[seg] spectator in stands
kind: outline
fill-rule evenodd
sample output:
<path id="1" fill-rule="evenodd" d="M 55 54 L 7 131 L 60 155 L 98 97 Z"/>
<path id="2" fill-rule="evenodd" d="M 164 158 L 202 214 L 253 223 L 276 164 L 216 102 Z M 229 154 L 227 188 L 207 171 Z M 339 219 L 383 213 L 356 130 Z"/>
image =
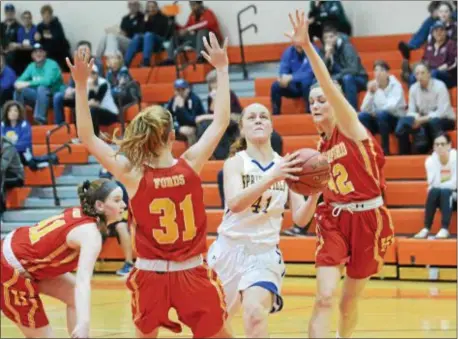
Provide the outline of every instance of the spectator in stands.
<path id="1" fill-rule="evenodd" d="M 457 41 L 457 25 L 456 18 L 453 17 L 453 12 L 454 10 L 450 2 L 445 1 L 441 1 L 439 6 L 438 9 L 438 17 L 440 21 L 444 24 L 446 32 L 447 37 L 452 40 Z"/>
<path id="2" fill-rule="evenodd" d="M 168 101 L 167 108 L 171 113 L 174 118 L 174 125 L 176 134 L 178 140 L 186 140 L 189 146 L 193 145 L 196 140 L 196 118 L 201 115 L 206 114 L 201 100 L 198 95 L 193 92 L 188 82 L 183 79 L 177 79 L 174 84 L 175 90 L 175 95 Z"/>
<path id="3" fill-rule="evenodd" d="M 26 69 L 23 74 L 19 77 L 15 83 L 15 90 L 14 98 L 22 104 L 26 104 L 30 106 L 34 109 L 34 118 L 37 123 L 42 124 L 47 124 L 47 119 L 48 109 L 51 97 L 57 92 L 62 91 L 64 87 L 61 70 L 59 66 L 54 60 L 47 58 L 46 52 L 40 43 L 36 43 L 33 47 L 32 58 L 34 60 Z"/>
<path id="4" fill-rule="evenodd" d="M 37 32 L 37 26 L 33 24 L 32 15 L 30 11 L 24 11 L 21 16 L 23 26 L 19 28 L 17 36 L 17 47 L 14 54 L 15 64 L 18 70 L 18 74 L 22 73 L 30 62 L 32 61 L 31 57 L 31 53 L 33 46 L 35 43 L 35 36 Z"/>
<path id="5" fill-rule="evenodd" d="M 174 64 L 174 59 L 175 51 L 177 47 L 185 43 L 187 43 L 194 48 L 197 54 L 197 62 L 201 63 L 205 61 L 200 52 L 204 50 L 203 37 L 208 37 L 210 32 L 214 33 L 219 41 L 222 42 L 222 36 L 220 30 L 218 21 L 215 14 L 208 8 L 204 6 L 203 1 L 190 1 L 191 13 L 185 26 L 183 27 L 178 27 L 178 35 L 173 38 L 167 51 L 168 53 L 168 59 L 163 64 Z"/>
<path id="6" fill-rule="evenodd" d="M 230 145 L 236 140 L 238 133 L 238 123 L 242 109 L 240 102 L 236 94 L 231 89 L 230 93 L 231 107 L 231 121 L 224 135 L 221 139 L 213 154 L 213 159 L 218 160 L 224 160 L 229 156 Z M 217 83 L 216 70 L 212 70 L 209 74 L 208 72 L 206 79 L 209 93 L 207 97 L 207 114 L 198 115 L 195 120 L 197 128 L 197 140 L 201 139 L 200 138 L 213 121 L 214 105 L 214 100 L 217 88 Z"/>
<path id="7" fill-rule="evenodd" d="M 432 77 L 442 80 L 447 86 L 449 88 L 456 87 L 457 83 L 457 50 L 456 41 L 449 39 L 446 33 L 445 26 L 441 21 L 437 21 L 431 29 L 433 38 L 426 46 L 422 61 L 430 66 Z M 416 80 L 415 75 L 410 72 L 410 68 L 406 68 L 407 63 L 403 63 L 403 73 L 410 73 L 407 80 L 411 86 Z"/>
<path id="8" fill-rule="evenodd" d="M 105 34 L 98 46 L 96 54 L 98 58 L 102 58 L 104 56 L 111 56 L 119 52 L 123 55 L 125 55 L 131 40 L 135 34 L 142 33 L 142 23 L 144 20 L 144 16 L 141 10 L 140 2 L 137 0 L 128 0 L 128 7 L 129 13 L 123 17 L 119 28 L 116 26 L 105 29 Z"/>
<path id="9" fill-rule="evenodd" d="M 1 155 L 0 164 L 0 214 L 5 210 L 5 206 L 7 191 L 13 188 L 18 187 L 22 187 L 24 184 L 24 168 L 21 162 L 20 157 L 14 146 L 8 138 L 1 136 L 0 151 Z M 1 220 L 1 214 L 0 217 Z"/>
<path id="10" fill-rule="evenodd" d="M 306 104 L 307 112 L 311 112 L 308 106 L 308 98 L 311 86 L 314 80 L 314 75 L 310 64 L 301 46 L 296 46 L 292 45 L 285 50 L 281 58 L 280 63 L 279 75 L 278 80 L 273 83 L 271 87 L 271 92 L 272 114 L 277 115 L 281 113 L 281 107 L 282 97 L 293 98 L 303 98 Z"/>
<path id="11" fill-rule="evenodd" d="M 108 237 L 116 237 L 122 249 L 125 259 L 124 265 L 117 272 L 116 270 L 116 274 L 120 276 L 125 276 L 129 274 L 133 267 L 133 258 L 132 241 L 128 225 L 128 218 L 127 216 L 128 212 L 126 209 L 123 219 L 117 222 L 111 224 L 107 226 L 108 230 Z M 113 175 L 104 168 L 102 168 L 99 174 L 99 178 L 105 178 L 113 181 Z M 124 186 L 119 181 L 115 181 L 123 191 L 123 199 L 126 206 L 129 206 L 128 201 L 128 195 L 127 191 Z"/>
<path id="12" fill-rule="evenodd" d="M 1 133 L 2 137 L 8 138 L 12 144 L 14 144 L 19 155 L 22 163 L 35 171 L 39 168 L 43 168 L 49 166 L 49 160 L 53 163 L 57 163 L 57 158 L 54 154 L 49 158 L 48 155 L 35 157 L 32 150 L 32 131 L 30 123 L 26 120 L 25 109 L 21 104 L 15 101 L 9 101 L 3 106 L 2 111 Z"/>
<path id="13" fill-rule="evenodd" d="M 395 76 L 390 74 L 390 67 L 385 61 L 379 60 L 374 63 L 374 71 L 375 79 L 369 82 L 367 86 L 367 92 L 364 98 L 359 115 L 359 119 L 366 128 L 373 134 L 380 133 L 382 141 L 382 145 L 385 155 L 390 155 L 389 142 L 389 135 L 394 131 L 399 119 L 406 115 L 406 104 L 402 85 Z"/>
<path id="14" fill-rule="evenodd" d="M 127 90 L 129 85 L 133 80 L 128 68 L 124 65 L 124 61 L 121 53 L 118 51 L 113 55 L 109 57 L 107 62 L 108 70 L 106 76 L 106 78 L 110 86 L 112 95 L 115 101 L 119 108 L 121 108 L 125 105 L 129 103 L 131 99 Z"/>
<path id="15" fill-rule="evenodd" d="M 334 80 L 338 81 L 341 85 L 346 98 L 353 107 L 357 110 L 358 98 L 358 92 L 365 90 L 368 80 L 368 76 L 364 68 L 361 63 L 361 60 L 356 50 L 349 40 L 342 38 L 334 27 L 330 26 L 326 26 L 323 31 L 323 40 L 324 46 L 322 52 L 327 67 Z"/>
<path id="16" fill-rule="evenodd" d="M 64 91 L 60 91 L 55 93 L 53 97 L 53 107 L 54 111 L 55 123 L 59 124 L 65 121 L 64 113 L 64 107 L 69 107 L 73 110 L 75 107 L 75 85 L 74 80 L 70 76 L 69 82 Z M 82 53 L 86 53 L 92 55 L 92 44 L 88 41 L 83 40 L 78 42 L 76 50 L 78 54 Z M 96 65 L 99 71 L 99 75 L 103 77 L 103 66 L 102 62 L 98 57 L 92 56 L 94 59 Z"/>
<path id="17" fill-rule="evenodd" d="M 441 134 L 436 137 L 434 141 L 434 152 L 426 160 L 425 164 L 428 186 L 428 192 L 425 209 L 424 228 L 414 236 L 417 238 L 425 238 L 428 236 L 432 226 L 435 214 L 438 208 L 441 212 L 441 228 L 434 238 L 439 239 L 448 238 L 450 234 L 448 230 L 450 223 L 453 209 L 456 209 L 457 180 L 456 173 L 456 159 L 457 153 L 455 149 L 451 149 L 451 139 L 449 135 L 445 134 Z"/>
<path id="18" fill-rule="evenodd" d="M 410 60 L 410 52 L 418 49 L 426 42 L 430 33 L 431 28 L 438 19 L 439 17 L 439 11 L 440 1 L 430 1 L 428 7 L 429 17 L 424 21 L 419 29 L 412 37 L 408 43 L 401 41 L 398 46 L 400 52 L 405 60 Z"/>
<path id="19" fill-rule="evenodd" d="M 432 78 L 430 71 L 427 65 L 423 63 L 419 63 L 415 68 L 416 83 L 412 85 L 409 91 L 408 115 L 400 119 L 396 127 L 396 134 L 403 142 L 399 144 L 401 154 L 410 154 L 410 140 L 404 136 L 413 133 L 416 152 L 425 153 L 431 149 L 432 140 L 438 135 L 448 130 L 453 130 L 455 127 L 455 114 L 451 105 L 449 93 L 444 83 L 440 80 Z"/>
<path id="20" fill-rule="evenodd" d="M 6 55 L 6 63 L 12 67 L 18 73 L 14 65 L 14 58 L 15 44 L 17 41 L 17 37 L 18 31 L 21 25 L 16 18 L 16 13 L 14 5 L 9 3 L 4 6 L 5 19 L 0 25 L 0 40 L 1 48 Z"/>
<path id="21" fill-rule="evenodd" d="M 119 110 L 114 101 L 108 81 L 104 78 L 99 76 L 99 70 L 97 66 L 93 65 L 91 76 L 88 79 L 88 94 L 90 110 L 92 118 L 95 135 L 99 136 L 100 130 L 100 126 L 103 125 L 107 126 L 118 121 Z"/>
<path id="22" fill-rule="evenodd" d="M 48 4 L 42 7 L 40 11 L 42 18 L 42 22 L 37 25 L 37 32 L 35 35 L 35 40 L 41 44 L 49 57 L 58 63 L 62 70 L 69 70 L 65 60 L 67 56 L 70 57 L 70 44 L 66 38 L 64 30 L 58 18 L 53 15 L 53 8 Z"/>
<path id="23" fill-rule="evenodd" d="M 6 102 L 13 98 L 14 88 L 14 84 L 16 80 L 16 74 L 13 69 L 6 64 L 4 54 L 0 52 L 0 108 Z"/>
<path id="24" fill-rule="evenodd" d="M 169 18 L 163 14 L 159 8 L 157 1 L 148 1 L 146 7 L 144 18 L 142 22 L 142 32 L 134 35 L 128 46 L 125 56 L 125 63 L 127 67 L 129 67 L 136 53 L 142 50 L 143 52 L 142 67 L 149 67 L 151 58 L 154 52 L 160 52 L 164 42 L 169 36 Z"/>
<path id="25" fill-rule="evenodd" d="M 312 39 L 322 39 L 323 29 L 326 25 L 332 25 L 340 32 L 350 36 L 352 35 L 352 27 L 346 15 L 343 7 L 340 1 L 310 1 L 310 10 L 308 16 L 310 21 L 309 30 L 309 34 Z"/>

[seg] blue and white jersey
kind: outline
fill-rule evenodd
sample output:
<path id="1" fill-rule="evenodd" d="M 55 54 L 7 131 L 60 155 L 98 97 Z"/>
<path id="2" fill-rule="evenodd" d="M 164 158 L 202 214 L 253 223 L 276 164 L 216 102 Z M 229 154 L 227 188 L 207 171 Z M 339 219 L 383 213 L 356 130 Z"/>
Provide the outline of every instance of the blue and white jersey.
<path id="1" fill-rule="evenodd" d="M 285 208 L 288 198 L 289 189 L 285 181 L 279 181 L 274 184 L 259 197 L 250 207 L 239 213 L 234 213 L 225 206 L 225 214 L 221 224 L 218 229 L 219 234 L 234 240 L 238 239 L 256 244 L 270 245 L 274 246 L 278 244 L 280 239 L 280 234 Z M 234 155 L 243 159 L 243 169 L 242 173 L 243 189 L 262 179 L 266 172 L 276 163 L 282 160 L 282 157 L 275 153 L 274 160 L 267 167 L 263 168 L 261 164 L 249 156 L 244 150 Z"/>

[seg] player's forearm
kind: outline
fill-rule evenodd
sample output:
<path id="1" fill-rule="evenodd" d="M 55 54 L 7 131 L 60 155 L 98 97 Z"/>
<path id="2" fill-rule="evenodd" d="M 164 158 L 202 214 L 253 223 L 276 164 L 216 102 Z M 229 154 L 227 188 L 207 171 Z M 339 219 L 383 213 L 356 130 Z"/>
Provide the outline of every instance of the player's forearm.
<path id="1" fill-rule="evenodd" d="M 266 176 L 264 178 L 254 184 L 249 186 L 241 191 L 232 198 L 227 199 L 227 205 L 230 210 L 235 213 L 241 212 L 248 208 L 267 190 L 273 185 L 274 181 L 270 177 Z"/>
<path id="2" fill-rule="evenodd" d="M 92 119 L 89 106 L 87 94 L 87 84 L 76 84 L 75 91 L 75 103 L 77 132 L 80 139 L 83 144 L 89 142 L 92 137 L 95 136 L 93 126 Z"/>
<path id="3" fill-rule="evenodd" d="M 230 102 L 230 86 L 228 68 L 227 66 L 221 69 L 217 69 L 217 87 L 214 106 L 214 119 L 213 123 L 216 124 L 225 130 L 228 126 L 230 122 L 231 111 Z"/>
<path id="4" fill-rule="evenodd" d="M 91 281 L 90 277 L 80 277 L 77 275 L 75 291 L 75 300 L 77 323 L 79 325 L 89 325 L 90 321 L 91 301 L 90 303 L 91 293 Z"/>
<path id="5" fill-rule="evenodd" d="M 318 200 L 320 196 L 320 194 L 316 194 L 312 195 L 304 202 L 301 205 L 293 214 L 293 222 L 297 225 L 302 227 L 308 224 L 311 220 L 315 213 Z"/>

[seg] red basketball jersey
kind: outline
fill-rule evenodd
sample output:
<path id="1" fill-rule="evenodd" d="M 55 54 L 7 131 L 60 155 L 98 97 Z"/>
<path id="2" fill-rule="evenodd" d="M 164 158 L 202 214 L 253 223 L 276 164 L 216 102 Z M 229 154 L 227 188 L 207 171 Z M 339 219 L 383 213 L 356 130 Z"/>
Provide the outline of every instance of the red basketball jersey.
<path id="1" fill-rule="evenodd" d="M 148 166 L 144 166 L 144 175 L 139 185 L 137 192 L 130 202 L 130 208 L 132 220 L 132 232 L 134 248 L 139 257 L 147 259 L 158 259 L 176 261 L 183 261 L 195 256 L 206 252 L 207 218 L 203 198 L 203 190 L 201 180 L 197 173 L 190 167 L 184 159 L 180 158 L 176 164 L 170 168 L 154 169 Z"/>
<path id="2" fill-rule="evenodd" d="M 65 210 L 62 214 L 49 218 L 31 227 L 22 227 L 17 229 L 13 235 L 12 240 L 12 249 L 14 254 L 22 265 L 35 279 L 39 280 L 53 278 L 76 269 L 79 256 L 79 251 L 72 248 L 67 245 L 66 238 L 70 231 L 79 226 L 96 222 L 96 218 L 85 216 L 80 208 L 70 208 Z"/>
<path id="3" fill-rule="evenodd" d="M 385 188 L 385 181 L 382 171 L 385 161 L 383 152 L 373 136 L 368 131 L 368 139 L 361 141 L 355 141 L 347 137 L 336 127 L 330 139 L 326 140 L 322 138 L 319 143 L 318 150 L 327 156 L 330 165 L 331 177 L 328 183 L 328 187 L 323 191 L 323 197 L 326 202 L 346 203 L 362 201 L 372 199 L 381 195 Z"/>

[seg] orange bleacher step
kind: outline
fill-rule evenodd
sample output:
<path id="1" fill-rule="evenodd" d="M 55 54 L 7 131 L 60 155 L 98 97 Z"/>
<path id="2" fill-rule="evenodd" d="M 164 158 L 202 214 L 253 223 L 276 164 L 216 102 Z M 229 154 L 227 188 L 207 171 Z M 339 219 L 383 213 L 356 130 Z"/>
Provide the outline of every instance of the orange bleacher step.
<path id="1" fill-rule="evenodd" d="M 6 208 L 9 209 L 19 208 L 22 207 L 24 202 L 30 194 L 32 189 L 33 188 L 27 187 L 17 187 L 10 190 L 6 193 Z"/>
<path id="2" fill-rule="evenodd" d="M 427 183 L 423 181 L 388 181 L 385 199 L 387 205 L 391 207 L 398 206 L 424 206 L 427 194 Z M 205 206 L 210 208 L 221 207 L 221 201 L 217 184 L 204 184 L 204 200 Z"/>
<path id="3" fill-rule="evenodd" d="M 309 114 L 295 115 L 281 115 L 273 116 L 273 126 L 276 132 L 283 136 L 289 136 L 312 135 L 317 135 L 318 133 L 312 119 L 312 116 Z"/>
<path id="4" fill-rule="evenodd" d="M 51 175 L 49 167 L 43 168 L 36 171 L 32 171 L 27 167 L 25 167 L 25 176 L 24 174 L 25 180 L 24 185 L 29 186 L 47 186 L 52 185 Z M 55 178 L 59 177 L 64 173 L 65 167 L 64 165 L 58 165 L 54 166 L 53 165 Z"/>
<path id="5" fill-rule="evenodd" d="M 386 179 L 409 179 L 424 180 L 426 176 L 424 165 L 426 159 L 426 155 L 414 155 L 412 156 L 392 156 L 386 157 L 386 163 L 384 168 L 384 172 Z M 213 160 L 206 163 L 200 174 L 203 182 L 216 182 L 217 174 L 223 167 L 223 161 L 217 161 Z M 404 170 L 408 167 L 408 171 Z"/>
<path id="6" fill-rule="evenodd" d="M 283 137 L 283 153 L 286 154 L 291 153 L 297 150 L 302 148 L 306 148 L 317 149 L 318 142 L 319 140 L 319 136 L 317 135 L 309 135 L 305 136 L 289 136 Z"/>
<path id="7" fill-rule="evenodd" d="M 408 156 L 391 156 L 385 157 L 386 161 L 384 168 L 384 174 L 387 179 L 426 179 L 425 165 L 426 155 L 410 155 Z"/>
<path id="8" fill-rule="evenodd" d="M 389 209 L 393 222 L 395 230 L 395 234 L 415 234 L 423 227 L 424 209 L 422 208 L 393 208 Z M 208 209 L 207 211 L 208 233 L 215 233 L 222 220 L 223 214 L 223 209 Z M 282 230 L 287 229 L 293 225 L 291 210 L 286 210 L 282 226 Z M 440 213 L 438 212 L 435 217 L 432 229 L 432 233 L 435 234 L 440 228 Z M 456 213 L 453 213 L 449 231 L 453 234 L 456 234 L 456 222 L 457 218 Z M 314 221 L 309 229 L 309 233 L 315 233 Z"/>
<path id="9" fill-rule="evenodd" d="M 437 240 L 435 239 L 431 240 L 417 239 L 398 239 L 397 243 L 398 251 L 398 261 L 399 265 L 405 265 L 409 266 L 414 265 L 424 266 L 427 265 L 457 267 L 457 244 L 456 239 Z"/>
<path id="10" fill-rule="evenodd" d="M 302 114 L 306 114 L 306 111 L 304 102 L 302 99 L 298 99 L 282 98 L 282 108 L 281 115 L 288 115 L 290 114 L 295 115 Z M 255 97 L 243 97 L 239 98 L 240 103 L 243 109 L 251 104 L 256 103 L 264 105 L 272 113 L 272 109 L 270 96 L 257 96 Z"/>
<path id="11" fill-rule="evenodd" d="M 315 259 L 316 245 L 316 239 L 314 236 L 302 237 L 286 237 L 282 236 L 279 245 L 283 258 L 284 262 L 291 262 L 314 263 Z M 120 246 L 116 238 L 111 237 L 106 239 L 98 259 L 109 260 L 125 260 L 124 255 Z M 388 248 L 385 257 L 385 263 L 390 264 L 396 264 L 396 244 L 394 244 Z M 207 236 L 207 250 L 216 239 L 216 236 Z"/>
<path id="12" fill-rule="evenodd" d="M 72 153 L 70 154 L 67 149 L 61 150 L 57 155 L 61 164 L 86 164 L 88 161 L 88 152 L 84 145 L 80 144 L 71 144 Z M 33 145 L 33 151 L 34 155 L 39 156 L 47 154 L 47 150 L 46 145 Z M 62 145 L 59 145 L 54 144 L 50 146 L 51 150 L 52 151 L 56 149 Z"/>
<path id="13" fill-rule="evenodd" d="M 70 125 L 70 134 L 67 133 L 67 128 L 63 127 L 55 133 L 51 135 L 50 142 L 53 144 L 62 144 L 69 141 L 71 139 L 76 137 L 76 130 L 75 125 Z M 39 144 L 46 144 L 46 136 L 47 132 L 58 126 L 56 125 L 40 125 L 42 126 L 36 125 L 38 126 L 32 126 L 32 142 L 34 145 Z"/>
<path id="14" fill-rule="evenodd" d="M 174 88 L 173 83 L 161 83 L 159 84 L 151 84 L 141 85 L 141 89 L 143 97 L 143 101 L 149 104 L 156 103 L 166 103 L 171 99 L 174 94 Z"/>

